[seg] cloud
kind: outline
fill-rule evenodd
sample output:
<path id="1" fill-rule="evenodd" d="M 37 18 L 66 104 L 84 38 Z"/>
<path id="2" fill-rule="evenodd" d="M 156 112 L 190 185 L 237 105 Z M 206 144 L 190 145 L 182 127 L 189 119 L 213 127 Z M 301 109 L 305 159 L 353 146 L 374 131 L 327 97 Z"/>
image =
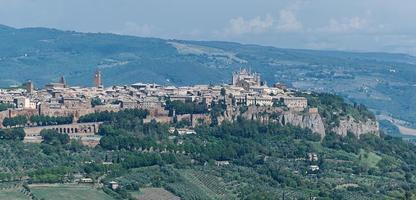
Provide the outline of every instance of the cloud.
<path id="1" fill-rule="evenodd" d="M 368 30 L 370 25 L 368 21 L 368 20 L 365 19 L 360 17 L 354 17 L 350 18 L 345 18 L 341 20 L 334 19 L 330 19 L 328 25 L 324 27 L 318 28 L 319 33 L 320 32 L 337 33 L 347 33 L 357 31 Z"/>
<path id="2" fill-rule="evenodd" d="M 292 32 L 299 31 L 303 29 L 303 25 L 297 18 L 294 12 L 295 11 L 284 9 L 280 11 L 278 23 L 276 29 L 279 32 Z"/>
<path id="3" fill-rule="evenodd" d="M 299 3 L 296 3 L 282 10 L 281 9 L 278 16 L 273 16 L 268 14 L 264 17 L 258 16 L 251 19 L 247 19 L 240 17 L 234 18 L 230 20 L 227 28 L 222 32 L 226 35 L 235 35 L 252 34 L 256 34 L 268 32 L 277 32 L 281 33 L 290 32 L 297 32 L 303 30 L 303 25 L 301 21 L 296 17 L 296 12 L 299 8 Z"/>
<path id="4" fill-rule="evenodd" d="M 262 33 L 268 31 L 272 28 L 274 23 L 274 19 L 269 15 L 267 15 L 267 16 L 263 18 L 259 16 L 255 17 L 256 18 L 248 19 L 246 20 L 245 18 L 241 17 L 234 18 L 229 21 L 229 26 L 225 30 L 225 34 L 228 35 L 239 35 L 243 34 Z"/>

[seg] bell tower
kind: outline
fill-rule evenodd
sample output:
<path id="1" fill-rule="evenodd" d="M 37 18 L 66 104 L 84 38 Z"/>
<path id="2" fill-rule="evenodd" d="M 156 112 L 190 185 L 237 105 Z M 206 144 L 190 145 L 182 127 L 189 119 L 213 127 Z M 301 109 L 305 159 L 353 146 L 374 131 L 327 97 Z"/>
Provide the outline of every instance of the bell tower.
<path id="1" fill-rule="evenodd" d="M 98 69 L 95 73 L 94 81 L 96 89 L 97 88 L 103 88 L 102 81 L 102 76 L 100 71 Z"/>

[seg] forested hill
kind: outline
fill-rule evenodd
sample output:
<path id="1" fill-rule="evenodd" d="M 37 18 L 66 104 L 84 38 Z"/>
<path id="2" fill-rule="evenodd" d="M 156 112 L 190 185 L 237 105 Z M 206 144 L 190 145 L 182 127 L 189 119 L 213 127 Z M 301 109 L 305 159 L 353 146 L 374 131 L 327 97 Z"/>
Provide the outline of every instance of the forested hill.
<path id="1" fill-rule="evenodd" d="M 378 111 L 382 114 L 391 114 L 395 117 L 416 124 L 416 103 L 416 68 L 416 57 L 402 54 L 374 53 L 358 53 L 334 51 L 297 50 L 222 42 L 204 42 L 167 40 L 152 38 L 145 38 L 108 34 L 82 33 L 42 28 L 31 28 L 17 29 L 5 26 L 0 26 L 0 86 L 18 85 L 29 79 L 33 80 L 36 86 L 41 87 L 46 83 L 57 80 L 60 75 L 65 75 L 70 85 L 92 85 L 93 72 L 98 68 L 103 72 L 103 79 L 106 86 L 116 84 L 127 84 L 137 82 L 154 82 L 164 84 L 184 85 L 193 84 L 229 82 L 231 72 L 243 67 L 250 67 L 254 71 L 261 73 L 263 78 L 270 84 L 277 82 L 284 82 L 290 86 L 302 89 L 338 93 Z"/>
<path id="2" fill-rule="evenodd" d="M 232 122 L 225 122 L 220 125 L 205 125 L 196 127 L 194 134 L 169 133 L 170 127 L 181 128 L 186 124 L 179 122 L 169 124 L 152 122 L 144 123 L 143 119 L 148 115 L 147 111 L 134 109 L 117 112 L 99 112 L 82 117 L 79 121 L 104 121 L 98 132 L 102 137 L 99 145 L 94 148 L 83 147 L 77 140 L 70 141 L 68 135 L 59 133 L 53 130 L 45 130 L 40 133 L 45 140 L 40 144 L 26 144 L 22 142 L 22 128 L 0 130 L 0 152 L 3 157 L 0 161 L 0 180 L 4 188 L 26 188 L 34 200 L 39 197 L 29 189 L 39 184 L 56 183 L 73 185 L 79 175 L 90 178 L 98 185 L 104 186 L 94 191 L 102 190 L 115 199 L 132 199 L 132 195 L 151 187 L 163 188 L 186 200 L 242 199 L 246 200 L 305 199 L 411 199 L 416 194 L 416 146 L 411 145 L 400 139 L 382 135 L 367 134 L 361 135 L 359 139 L 352 134 L 342 137 L 330 132 L 323 138 L 307 129 L 272 122 L 268 123 L 240 118 Z M 109 184 L 114 181 L 120 184 L 120 188 L 111 190 Z M 0 195 L 8 191 L 1 190 Z"/>

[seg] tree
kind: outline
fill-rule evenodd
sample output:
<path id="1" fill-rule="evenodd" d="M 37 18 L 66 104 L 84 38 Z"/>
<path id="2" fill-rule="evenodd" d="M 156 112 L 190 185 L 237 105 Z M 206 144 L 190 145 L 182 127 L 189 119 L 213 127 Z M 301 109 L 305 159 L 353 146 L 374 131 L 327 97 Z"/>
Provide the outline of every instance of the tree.
<path id="1" fill-rule="evenodd" d="M 410 191 L 406 191 L 405 194 L 405 199 L 407 200 L 411 200 L 412 198 L 412 193 Z"/>
<path id="2" fill-rule="evenodd" d="M 5 118 L 3 121 L 3 126 L 7 127 L 11 127 L 22 126 L 26 125 L 28 121 L 28 118 L 25 116 L 15 116 L 17 117 Z"/>
<path id="3" fill-rule="evenodd" d="M 104 104 L 100 98 L 96 97 L 95 97 L 91 99 L 91 106 L 94 107 L 100 105 L 104 105 Z"/>
<path id="4" fill-rule="evenodd" d="M 21 128 L 15 128 L 11 129 L 4 129 L 0 130 L 0 139 L 9 140 L 23 140 L 25 136 L 25 133 L 23 129 Z"/>
<path id="5" fill-rule="evenodd" d="M 58 145 L 67 144 L 70 142 L 70 138 L 69 138 L 68 134 L 63 134 L 59 133 L 54 130 L 51 130 L 43 129 L 40 134 L 44 140 L 43 143 L 54 145 Z"/>
<path id="6" fill-rule="evenodd" d="M 7 109 L 15 107 L 11 104 L 4 103 L 0 103 L 0 112 L 3 111 L 7 110 Z"/>
<path id="7" fill-rule="evenodd" d="M 225 97 L 226 96 L 226 92 L 225 88 L 221 88 L 220 95 L 221 93 L 221 96 Z"/>
<path id="8" fill-rule="evenodd" d="M 39 126 L 57 125 L 66 124 L 71 124 L 73 121 L 73 116 L 60 117 L 58 116 L 48 116 L 38 115 L 34 115 L 29 118 L 30 123 L 34 123 Z"/>

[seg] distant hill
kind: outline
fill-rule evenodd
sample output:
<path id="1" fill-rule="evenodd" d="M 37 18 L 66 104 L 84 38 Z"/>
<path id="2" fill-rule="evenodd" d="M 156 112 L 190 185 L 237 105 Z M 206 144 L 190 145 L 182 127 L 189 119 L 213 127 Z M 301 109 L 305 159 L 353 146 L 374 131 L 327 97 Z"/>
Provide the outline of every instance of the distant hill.
<path id="1" fill-rule="evenodd" d="M 277 82 L 282 82 L 290 86 L 306 90 L 337 93 L 346 97 L 351 100 L 363 103 L 382 114 L 391 114 L 396 118 L 407 121 L 416 127 L 416 58 L 405 54 L 373 53 L 365 53 L 288 49 L 224 42 L 185 41 L 135 37 L 110 34 L 82 33 L 42 28 L 31 28 L 17 29 L 5 26 L 0 26 L 0 86 L 7 86 L 15 84 L 20 84 L 30 78 L 39 88 L 50 81 L 56 81 L 60 75 L 64 75 L 70 85 L 92 85 L 93 72 L 97 69 L 103 71 L 104 85 L 123 84 L 130 84 L 136 82 L 152 82 L 176 85 L 220 83 L 229 82 L 231 72 L 243 67 L 248 67 L 262 74 L 262 78 L 270 84 Z"/>

